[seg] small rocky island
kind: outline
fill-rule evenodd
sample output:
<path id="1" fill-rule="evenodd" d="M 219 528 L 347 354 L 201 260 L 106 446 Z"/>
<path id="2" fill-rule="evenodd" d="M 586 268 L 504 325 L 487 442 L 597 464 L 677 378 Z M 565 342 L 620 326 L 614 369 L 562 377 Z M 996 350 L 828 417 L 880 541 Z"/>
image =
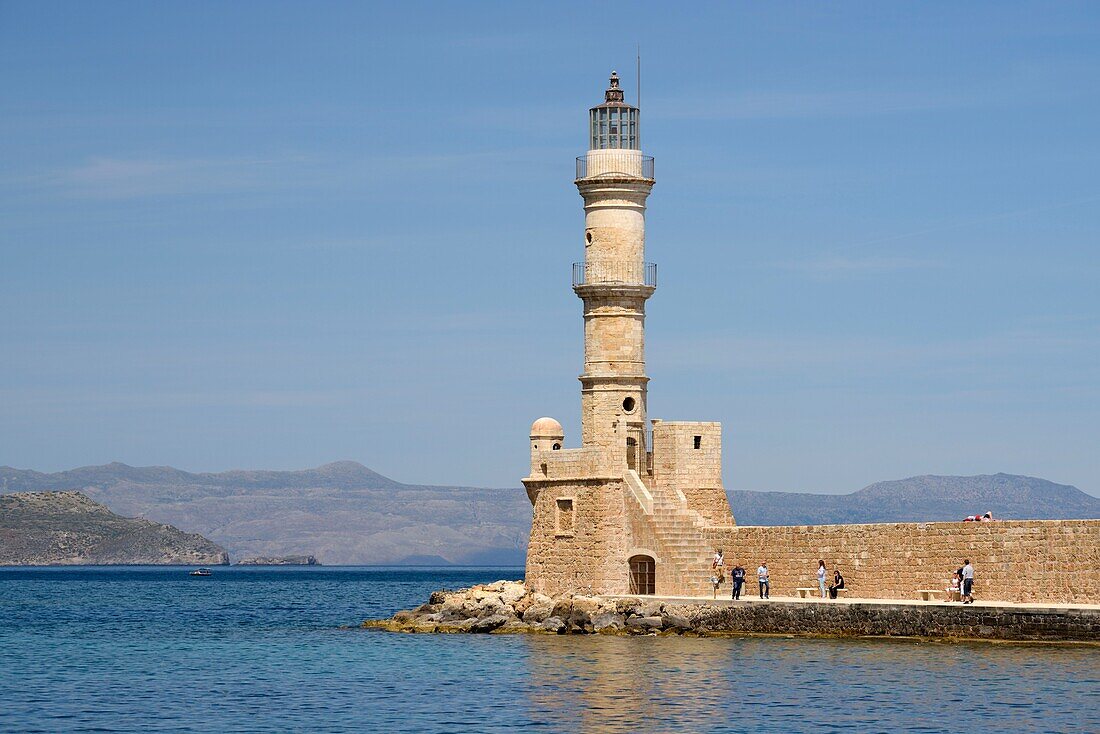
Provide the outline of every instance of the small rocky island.
<path id="1" fill-rule="evenodd" d="M 709 636 L 766 635 L 834 637 L 901 637 L 926 639 L 985 640 L 1100 643 L 1100 611 L 1078 608 L 1012 605 L 923 604 L 898 600 L 866 600 L 831 602 L 784 600 L 757 601 L 749 597 L 742 601 L 662 600 L 658 598 L 568 595 L 555 598 L 527 590 L 521 581 L 501 581 L 460 590 L 432 592 L 427 602 L 414 610 L 397 612 L 391 619 L 363 621 L 363 628 L 410 633 L 512 633 Z"/>
<path id="2" fill-rule="evenodd" d="M 0 565 L 227 565 L 230 557 L 224 549 L 201 535 L 185 533 L 175 527 L 138 518 L 127 518 L 114 514 L 106 507 L 75 491 L 16 493 L 0 496 Z"/>
<path id="3" fill-rule="evenodd" d="M 288 556 L 271 557 L 266 556 L 247 558 L 240 561 L 234 565 L 245 566 L 284 566 L 288 565 L 305 566 L 323 565 L 312 555 L 292 555 Z"/>

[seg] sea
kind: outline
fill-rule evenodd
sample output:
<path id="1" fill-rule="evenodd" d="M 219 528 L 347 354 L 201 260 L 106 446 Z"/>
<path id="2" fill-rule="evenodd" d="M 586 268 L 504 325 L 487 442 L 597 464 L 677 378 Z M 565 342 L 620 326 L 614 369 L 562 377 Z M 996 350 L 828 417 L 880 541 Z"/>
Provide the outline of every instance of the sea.
<path id="1" fill-rule="evenodd" d="M 212 577 L 199 578 L 178 567 L 0 568 L 0 732 L 824 732 L 1100 732 L 1100 649 L 1089 647 L 767 637 L 720 639 L 519 635 L 412 635 L 360 629 L 358 623 L 422 604 L 433 590 L 522 577 L 521 568 L 399 568 L 323 567 L 216 567 Z"/>

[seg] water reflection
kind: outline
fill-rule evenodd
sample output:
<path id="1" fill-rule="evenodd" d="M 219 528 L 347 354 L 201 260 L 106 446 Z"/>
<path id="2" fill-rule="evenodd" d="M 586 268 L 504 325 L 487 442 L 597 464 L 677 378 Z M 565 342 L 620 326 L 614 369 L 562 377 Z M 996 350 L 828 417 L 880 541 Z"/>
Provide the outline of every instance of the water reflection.
<path id="1" fill-rule="evenodd" d="M 530 674 L 528 718 L 545 721 L 550 730 L 586 732 L 663 732 L 739 730 L 800 731 L 826 726 L 868 731 L 955 731 L 975 725 L 1018 731 L 1100 731 L 1100 651 L 1093 649 L 935 643 L 767 638 L 698 639 L 683 638 L 543 637 L 530 637 L 524 658 Z"/>

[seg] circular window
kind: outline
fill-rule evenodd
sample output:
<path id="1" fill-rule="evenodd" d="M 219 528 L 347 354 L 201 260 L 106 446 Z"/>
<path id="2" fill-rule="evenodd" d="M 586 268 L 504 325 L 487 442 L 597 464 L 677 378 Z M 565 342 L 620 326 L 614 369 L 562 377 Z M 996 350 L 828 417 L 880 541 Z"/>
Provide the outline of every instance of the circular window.
<path id="1" fill-rule="evenodd" d="M 560 443 L 554 443 L 552 449 L 552 450 L 556 451 L 561 449 L 561 447 Z"/>
<path id="2" fill-rule="evenodd" d="M 632 397 L 628 397 L 624 399 L 622 405 L 624 410 L 628 413 L 632 413 L 636 406 L 636 400 Z"/>

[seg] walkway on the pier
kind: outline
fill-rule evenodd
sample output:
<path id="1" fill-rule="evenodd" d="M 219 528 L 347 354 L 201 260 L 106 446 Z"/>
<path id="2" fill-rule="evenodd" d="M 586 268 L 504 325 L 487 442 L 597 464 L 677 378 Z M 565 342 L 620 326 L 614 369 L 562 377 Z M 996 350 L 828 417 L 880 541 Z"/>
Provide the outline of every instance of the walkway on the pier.
<path id="1" fill-rule="evenodd" d="M 958 601 L 898 599 L 847 597 L 834 600 L 817 597 L 808 598 L 772 595 L 769 599 L 760 599 L 757 594 L 747 595 L 743 593 L 741 599 L 736 601 L 730 599 L 727 592 L 727 596 L 708 597 L 662 596 L 648 595 L 610 595 L 606 598 L 625 599 L 640 599 L 665 603 L 688 604 L 706 604 L 724 606 L 747 604 L 787 603 L 806 604 L 860 604 L 897 606 L 986 608 L 993 609 L 1052 612 L 1084 611 L 1089 612 L 1100 611 L 1100 604 L 1036 602 L 1014 602 L 998 600 L 983 600 L 976 598 L 973 603 L 964 605 Z"/>

